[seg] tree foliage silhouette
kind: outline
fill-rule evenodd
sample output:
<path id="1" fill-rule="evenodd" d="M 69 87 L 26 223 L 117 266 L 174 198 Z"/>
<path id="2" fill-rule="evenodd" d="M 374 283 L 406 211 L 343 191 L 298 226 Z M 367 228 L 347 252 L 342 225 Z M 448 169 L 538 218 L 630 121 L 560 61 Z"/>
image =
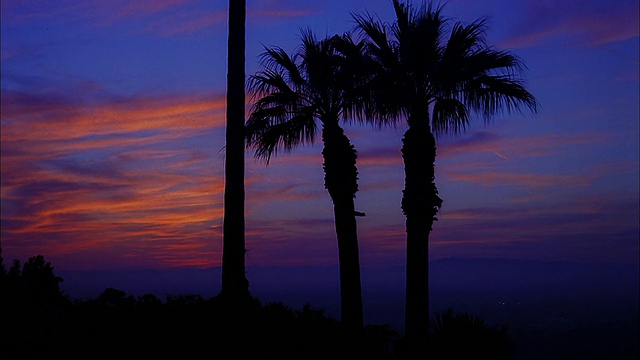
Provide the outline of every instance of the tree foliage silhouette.
<path id="1" fill-rule="evenodd" d="M 507 335 L 508 328 L 504 326 L 496 326 L 486 323 L 484 319 L 465 313 L 456 313 L 450 308 L 445 311 L 436 313 L 430 321 L 430 347 L 428 353 L 430 358 L 441 359 L 507 359 L 512 355 L 513 345 Z"/>
<path id="2" fill-rule="evenodd" d="M 250 146 L 255 149 L 255 155 L 268 163 L 272 155 L 276 155 L 279 150 L 290 151 L 298 145 L 314 142 L 318 134 L 318 127 L 322 128 L 324 184 L 333 202 L 340 266 L 341 319 L 345 323 L 359 326 L 363 324 L 361 287 L 356 215 L 365 215 L 355 210 L 354 198 L 358 190 L 357 153 L 340 124 L 341 120 L 364 119 L 363 101 L 359 97 L 361 76 L 357 75 L 364 70 L 357 61 L 363 58 L 347 54 L 362 54 L 364 43 L 357 43 L 348 35 L 338 36 L 317 40 L 311 31 L 307 30 L 301 33 L 302 44 L 292 57 L 279 47 L 266 48 L 261 58 L 262 70 L 249 78 L 248 87 L 255 101 L 252 111 L 247 123 L 247 139 Z"/>
<path id="3" fill-rule="evenodd" d="M 405 182 L 401 206 L 406 219 L 406 282 L 405 335 L 409 338 L 420 338 L 428 334 L 429 309 L 428 262 L 429 236 L 443 200 L 439 196 L 435 181 L 436 135 L 462 133 L 470 121 L 470 112 L 479 113 L 486 121 L 503 112 L 520 112 L 524 107 L 536 112 L 537 101 L 524 87 L 521 77 L 525 64 L 510 52 L 492 49 L 485 41 L 486 19 L 482 18 L 467 24 L 459 22 L 452 23 L 442 15 L 443 7 L 423 2 L 419 8 L 393 0 L 396 19 L 392 24 L 382 23 L 370 14 L 353 14 L 358 28 L 368 39 L 367 52 L 377 64 L 371 83 L 373 91 L 370 98 L 379 118 L 393 123 L 394 119 L 404 119 L 408 127 L 403 137 L 401 150 L 404 162 Z"/>
<path id="4" fill-rule="evenodd" d="M 19 260 L 14 260 L 8 271 L 5 268 L 3 263 L 0 263 L 0 297 L 2 311 L 16 310 L 34 313 L 48 313 L 66 305 L 68 301 L 61 291 L 59 284 L 64 280 L 60 277 L 55 275 L 53 266 L 41 255 L 37 255 L 29 258 L 22 266 Z"/>

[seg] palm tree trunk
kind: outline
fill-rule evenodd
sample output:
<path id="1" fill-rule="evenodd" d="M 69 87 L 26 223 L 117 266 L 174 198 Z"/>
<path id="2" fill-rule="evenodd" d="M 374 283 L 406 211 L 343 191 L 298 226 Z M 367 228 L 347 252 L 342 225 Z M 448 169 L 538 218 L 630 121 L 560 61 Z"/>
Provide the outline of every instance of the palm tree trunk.
<path id="1" fill-rule="evenodd" d="M 341 321 L 349 326 L 363 327 L 363 313 L 356 217 L 354 201 L 355 195 L 358 190 L 356 161 L 357 155 L 354 147 L 337 123 L 324 123 L 322 137 L 324 147 L 322 153 L 324 158 L 325 186 L 333 200 L 336 232 L 338 244 L 340 275 L 341 309 Z"/>
<path id="2" fill-rule="evenodd" d="M 228 68 L 227 81 L 227 110 L 224 207 L 222 277 L 221 294 L 232 303 L 237 303 L 249 297 L 248 284 L 245 274 L 245 237 L 244 204 L 245 199 L 244 186 L 244 152 L 245 94 L 244 90 L 245 78 L 245 34 L 246 0 L 229 0 Z"/>
<path id="3" fill-rule="evenodd" d="M 439 197 L 435 183 L 435 166 L 436 146 L 435 139 L 427 125 L 414 124 L 404 133 L 402 152 L 405 168 L 405 187 L 403 191 L 402 208 L 406 218 L 406 231 L 407 235 L 406 254 L 406 296 L 405 319 L 405 337 L 411 342 L 424 342 L 428 334 L 429 314 L 429 264 L 428 260 L 429 242 L 429 237 L 433 224 L 442 201 Z"/>

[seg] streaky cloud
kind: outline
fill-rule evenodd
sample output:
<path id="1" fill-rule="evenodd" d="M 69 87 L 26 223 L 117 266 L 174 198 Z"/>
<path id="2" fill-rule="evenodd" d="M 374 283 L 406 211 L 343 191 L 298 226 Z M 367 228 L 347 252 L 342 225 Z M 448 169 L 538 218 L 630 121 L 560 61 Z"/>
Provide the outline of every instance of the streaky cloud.
<path id="1" fill-rule="evenodd" d="M 43 139 L 50 141 L 61 140 L 75 140 L 85 137 L 94 137 L 100 135 L 129 134 L 141 131 L 162 131 L 175 134 L 186 133 L 192 134 L 207 129 L 224 126 L 224 100 L 222 96 L 203 95 L 179 97 L 171 96 L 145 98 L 145 97 L 133 98 L 122 101 L 107 101 L 96 104 L 91 104 L 58 95 L 46 94 L 27 94 L 19 92 L 7 92 L 2 95 L 2 141 L 25 141 Z"/>
<path id="2" fill-rule="evenodd" d="M 110 264 L 118 263 L 124 266 L 133 261 L 155 267 L 182 266 L 210 266 L 217 264 L 219 251 L 214 239 L 218 232 L 214 226 L 222 220 L 222 164 L 215 158 L 215 133 L 223 124 L 224 100 L 211 95 L 174 97 L 144 97 L 94 103 L 55 95 L 2 92 L 2 230 L 3 248 L 24 258 L 43 252 L 55 258 L 74 259 L 111 254 Z M 91 266 L 80 260 L 69 262 L 67 266 Z"/>
<path id="3" fill-rule="evenodd" d="M 588 179 L 580 176 L 550 174 L 526 173 L 492 172 L 465 173 L 448 171 L 446 177 L 451 181 L 461 181 L 476 184 L 487 187 L 523 186 L 532 187 L 546 187 L 567 185 L 584 187 L 588 185 Z"/>
<path id="4" fill-rule="evenodd" d="M 639 37 L 638 2 L 630 0 L 618 1 L 582 1 L 574 0 L 560 2 L 554 1 L 537 1 L 529 3 L 525 11 L 527 19 L 519 23 L 512 36 L 501 42 L 500 46 L 508 48 L 519 48 L 539 45 L 559 37 L 574 36 L 580 38 L 584 46 L 598 46 Z"/>

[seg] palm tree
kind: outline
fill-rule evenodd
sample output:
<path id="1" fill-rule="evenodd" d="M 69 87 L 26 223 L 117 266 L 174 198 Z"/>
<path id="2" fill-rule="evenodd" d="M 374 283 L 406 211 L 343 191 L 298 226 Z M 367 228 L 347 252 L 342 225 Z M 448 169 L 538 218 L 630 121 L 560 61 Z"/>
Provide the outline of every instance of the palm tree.
<path id="1" fill-rule="evenodd" d="M 324 184 L 333 202 L 339 256 L 341 304 L 341 319 L 343 323 L 359 327 L 363 325 L 362 301 L 356 217 L 365 214 L 355 211 L 354 198 L 358 190 L 356 160 L 358 154 L 338 122 L 349 119 L 363 119 L 364 110 L 360 106 L 362 102 L 354 90 L 363 88 L 357 85 L 358 76 L 365 68 L 353 61 L 362 57 L 344 56 L 349 53 L 361 54 L 363 44 L 354 42 L 349 35 L 331 37 L 318 41 L 309 30 L 301 33 L 302 45 L 291 57 L 282 48 L 266 48 L 261 58 L 262 70 L 250 77 L 248 86 L 255 102 L 246 127 L 248 144 L 255 149 L 255 155 L 269 163 L 270 158 L 280 150 L 289 151 L 298 145 L 315 142 L 319 127 L 322 128 Z"/>
<path id="2" fill-rule="evenodd" d="M 502 112 L 521 112 L 523 106 L 535 112 L 538 101 L 525 89 L 521 78 L 525 66 L 517 57 L 506 51 L 496 50 L 486 44 L 485 37 L 486 19 L 480 19 L 468 24 L 457 22 L 450 26 L 450 21 L 442 16 L 442 7 L 424 3 L 417 9 L 393 0 L 396 19 L 392 24 L 382 23 L 369 14 L 354 15 L 357 27 L 368 39 L 368 53 L 377 65 L 372 82 L 375 91 L 370 98 L 381 119 L 405 119 L 408 126 L 402 140 L 402 152 L 405 174 L 405 184 L 401 206 L 406 219 L 406 286 L 405 335 L 407 339 L 418 339 L 427 336 L 429 320 L 428 250 L 429 236 L 438 211 L 442 203 L 435 182 L 436 135 L 462 133 L 469 122 L 471 112 L 481 113 L 485 121 Z"/>
<path id="3" fill-rule="evenodd" d="M 228 68 L 227 81 L 227 108 L 226 113 L 227 119 L 226 136 L 224 207 L 222 277 L 221 295 L 228 300 L 230 304 L 238 304 L 249 297 L 248 283 L 245 273 L 245 237 L 244 204 L 245 199 L 244 188 L 244 161 L 245 141 L 244 136 L 245 114 L 245 94 L 244 90 L 245 80 L 245 34 L 246 0 L 229 0 Z"/>

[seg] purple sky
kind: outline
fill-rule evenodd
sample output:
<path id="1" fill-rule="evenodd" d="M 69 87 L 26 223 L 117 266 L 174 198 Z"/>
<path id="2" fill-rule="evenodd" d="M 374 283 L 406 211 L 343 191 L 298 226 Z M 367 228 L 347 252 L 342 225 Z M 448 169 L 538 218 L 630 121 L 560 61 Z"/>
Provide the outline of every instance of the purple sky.
<path id="1" fill-rule="evenodd" d="M 58 270 L 129 269 L 215 266 L 221 264 L 227 17 L 227 1 L 170 0 L 146 1 L 2 1 L 1 134 L 2 247 L 5 261 L 43 254 Z M 541 104 L 539 115 L 500 116 L 487 126 L 479 118 L 463 136 L 438 138 L 437 183 L 444 202 L 432 235 L 431 258 L 472 257 L 630 263 L 638 263 L 639 205 L 639 120 L 638 0 L 575 0 L 563 1 L 449 0 L 443 13 L 462 22 L 490 16 L 489 43 L 512 51 L 528 65 L 527 86 Z M 274 158 L 268 167 L 246 152 L 247 265 L 330 265 L 338 263 L 331 201 L 324 187 L 319 143 Z M 404 173 L 399 150 L 404 127 L 378 130 L 348 125 L 346 131 L 359 153 L 360 190 L 355 205 L 368 216 L 358 219 L 362 266 L 367 267 L 403 266 L 404 260 L 404 219 L 400 207 Z M 299 28 L 310 28 L 321 37 L 352 29 L 351 12 L 369 11 L 384 20 L 393 20 L 391 0 L 314 1 L 248 0 L 246 74 L 256 73 L 262 45 L 279 45 L 291 53 L 299 43 Z"/>

